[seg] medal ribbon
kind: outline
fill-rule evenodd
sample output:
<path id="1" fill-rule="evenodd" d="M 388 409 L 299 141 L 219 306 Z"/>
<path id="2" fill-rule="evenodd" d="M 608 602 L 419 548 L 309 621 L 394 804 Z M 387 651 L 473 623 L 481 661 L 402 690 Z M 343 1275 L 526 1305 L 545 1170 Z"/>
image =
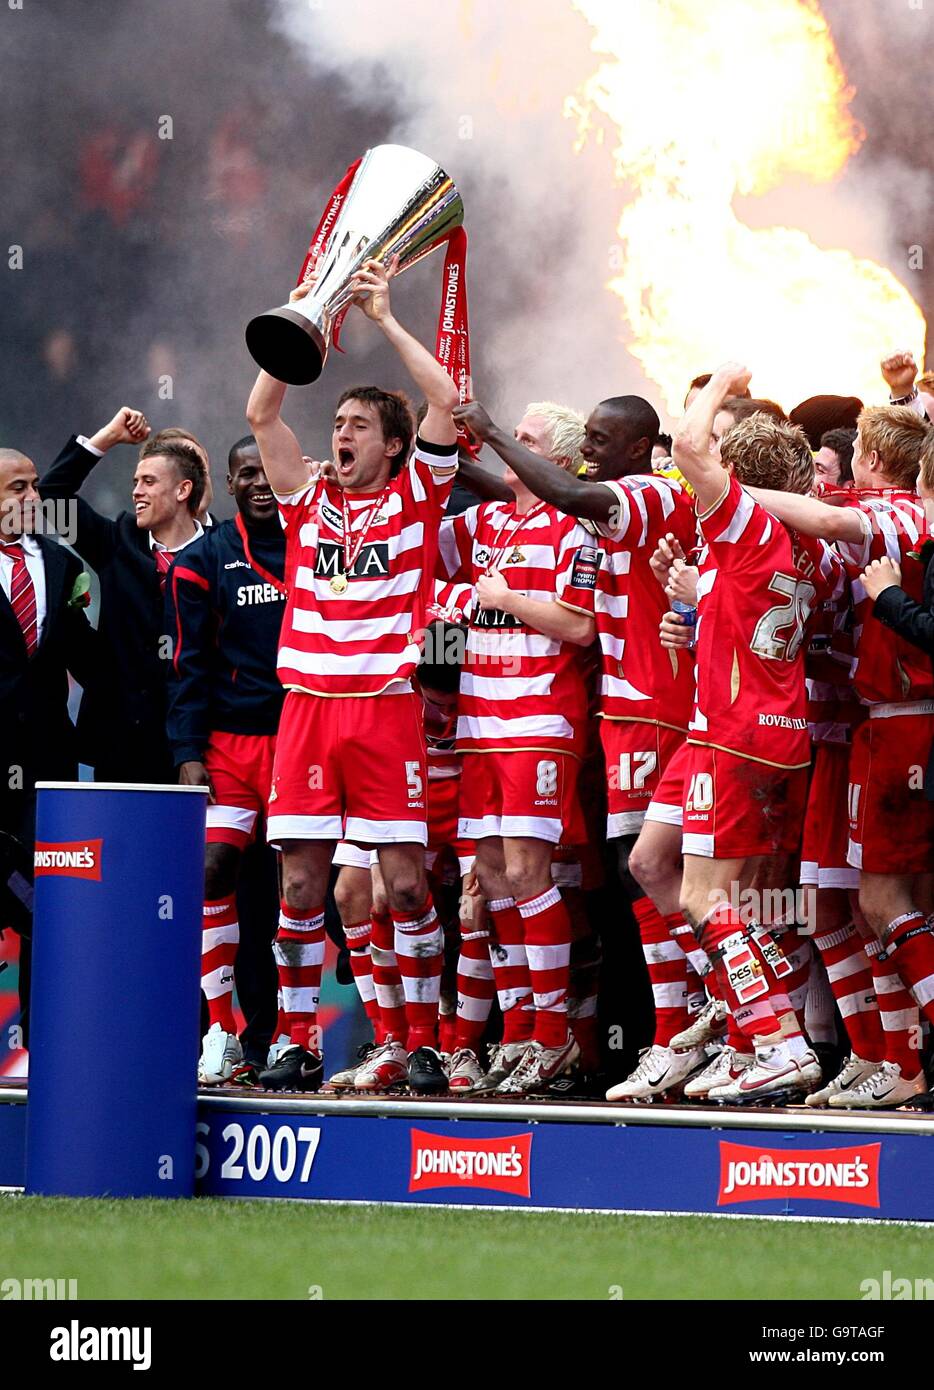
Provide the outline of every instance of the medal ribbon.
<path id="1" fill-rule="evenodd" d="M 528 512 L 510 517 L 500 525 L 493 542 L 490 547 L 490 559 L 486 571 L 491 573 L 497 561 L 503 557 L 511 539 L 522 523 L 529 520 L 547 505 L 544 501 L 538 501 Z M 501 548 L 497 549 L 504 529 L 507 533 Z"/>
<path id="2" fill-rule="evenodd" d="M 387 484 L 377 501 L 371 508 L 356 535 L 356 539 L 348 552 L 348 541 L 351 537 L 351 516 L 346 494 L 342 492 L 343 525 L 344 529 L 342 543 L 345 576 L 349 576 L 359 556 L 368 532 L 375 517 L 387 498 L 391 486 Z"/>

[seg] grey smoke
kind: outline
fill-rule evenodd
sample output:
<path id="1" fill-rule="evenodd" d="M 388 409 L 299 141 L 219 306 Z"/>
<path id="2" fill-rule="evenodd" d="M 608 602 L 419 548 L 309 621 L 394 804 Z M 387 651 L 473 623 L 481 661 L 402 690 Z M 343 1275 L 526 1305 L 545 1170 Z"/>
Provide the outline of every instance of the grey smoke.
<path id="1" fill-rule="evenodd" d="M 155 427 L 183 423 L 204 438 L 213 458 L 216 490 L 222 491 L 226 449 L 245 430 L 244 405 L 255 370 L 242 341 L 246 320 L 285 298 L 327 195 L 349 161 L 373 143 L 410 142 L 445 165 L 464 192 L 471 241 L 468 279 L 476 391 L 503 420 L 511 422 L 528 399 L 555 398 L 586 408 L 602 396 L 628 391 L 656 394 L 627 351 L 618 306 L 604 288 L 622 193 L 611 185 L 609 148 L 592 142 L 577 156 L 561 102 L 593 68 L 587 25 L 565 0 L 399 0 L 391 7 L 368 0 L 65 0 L 27 0 L 22 11 L 1 10 L 0 36 L 3 82 L 0 149 L 5 175 L 0 249 L 23 246 L 23 270 L 7 270 L 0 285 L 4 362 L 0 391 L 0 445 L 19 447 L 44 467 L 71 432 L 91 432 L 125 402 L 145 409 Z M 906 0 L 823 0 L 869 138 L 839 192 L 844 211 L 861 199 L 871 210 L 877 254 L 933 312 L 931 271 L 905 273 L 905 247 L 926 241 L 934 151 L 926 130 L 931 0 L 918 11 Z M 346 357 L 332 356 L 319 386 L 290 393 L 288 413 L 309 453 L 327 449 L 331 404 L 340 388 L 360 380 L 405 384 L 374 330 L 351 313 L 345 334 Z M 394 296 L 399 317 L 428 341 L 434 335 L 441 275 L 440 254 L 401 277 Z M 88 168 L 104 146 L 118 190 L 138 200 L 122 222 L 87 198 Z M 99 469 L 90 493 L 110 509 L 126 503 L 134 455 L 125 448 Z M 834 217 L 834 190 L 823 190 L 822 215 Z M 172 375 L 173 400 L 160 399 L 160 377 Z M 172 140 L 157 139 L 162 116 L 172 117 Z M 655 73 L 655 100 L 665 101 L 664 69 Z M 240 126 L 222 152 L 219 133 Z"/>

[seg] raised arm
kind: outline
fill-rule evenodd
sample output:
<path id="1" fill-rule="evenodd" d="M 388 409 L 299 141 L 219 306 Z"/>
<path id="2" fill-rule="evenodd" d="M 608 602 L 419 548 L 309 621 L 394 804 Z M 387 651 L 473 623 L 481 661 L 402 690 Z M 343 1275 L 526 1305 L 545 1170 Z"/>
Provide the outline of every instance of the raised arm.
<path id="1" fill-rule="evenodd" d="M 375 260 L 368 260 L 352 280 L 356 292 L 354 300 L 365 316 L 375 322 L 399 356 L 413 381 L 428 403 L 428 411 L 419 429 L 420 436 L 427 444 L 450 445 L 456 442 L 457 435 L 452 413 L 460 398 L 455 383 L 431 352 L 413 337 L 392 315 L 388 283 L 396 268 L 395 260 L 388 269 Z"/>
<path id="2" fill-rule="evenodd" d="M 752 373 L 737 363 L 727 362 L 717 369 L 706 386 L 696 396 L 676 427 L 673 435 L 672 458 L 693 488 L 696 496 L 698 513 L 702 515 L 718 502 L 726 490 L 728 477 L 727 471 L 711 449 L 711 438 L 715 417 L 728 397 L 744 394 Z"/>
<path id="3" fill-rule="evenodd" d="M 458 406 L 454 412 L 455 422 L 463 425 L 480 441 L 488 443 L 535 495 L 567 515 L 609 523 L 618 504 L 614 492 L 601 484 L 580 480 L 540 455 L 529 450 L 495 424 L 483 406 L 474 401 Z"/>
<path id="4" fill-rule="evenodd" d="M 66 501 L 72 504 L 73 519 L 66 539 L 89 565 L 99 572 L 113 552 L 116 543 L 117 527 L 113 520 L 99 512 L 77 494 L 104 454 L 117 444 L 140 444 L 149 436 L 150 426 L 142 412 L 129 407 L 122 407 L 111 420 L 90 437 L 72 436 L 39 482 L 39 493 L 44 500 Z"/>
<path id="5" fill-rule="evenodd" d="M 287 386 L 261 370 L 251 392 L 247 406 L 247 419 L 256 440 L 266 476 L 274 492 L 285 494 L 295 492 L 308 482 L 309 472 L 296 436 L 281 418 L 281 409 Z"/>
<path id="6" fill-rule="evenodd" d="M 747 489 L 751 496 L 782 522 L 804 535 L 823 538 L 828 541 L 841 541 L 856 542 L 862 539 L 865 533 L 858 508 L 832 505 L 812 497 L 793 493 L 752 487 Z"/>

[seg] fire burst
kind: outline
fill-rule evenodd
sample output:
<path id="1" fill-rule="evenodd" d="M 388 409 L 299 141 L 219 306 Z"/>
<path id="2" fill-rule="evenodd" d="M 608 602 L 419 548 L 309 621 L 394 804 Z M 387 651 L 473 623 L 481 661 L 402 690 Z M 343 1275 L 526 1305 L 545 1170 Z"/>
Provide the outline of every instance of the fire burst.
<path id="1" fill-rule="evenodd" d="M 635 193 L 619 218 L 620 261 L 607 287 L 619 297 L 633 335 L 630 350 L 661 389 L 669 410 L 679 415 L 688 380 L 727 358 L 741 357 L 754 370 L 753 389 L 790 407 L 812 393 L 856 394 L 868 402 L 880 399 L 879 358 L 890 351 L 912 349 L 923 362 L 925 321 L 913 298 L 888 269 L 846 251 L 820 247 L 802 230 L 780 226 L 754 230 L 736 217 L 734 197 L 761 194 L 796 176 L 818 183 L 837 179 L 864 136 L 847 109 L 851 97 L 832 40 L 815 0 L 573 0 L 595 31 L 592 48 L 606 59 L 567 104 L 583 139 L 604 117 L 611 125 L 617 179 Z"/>

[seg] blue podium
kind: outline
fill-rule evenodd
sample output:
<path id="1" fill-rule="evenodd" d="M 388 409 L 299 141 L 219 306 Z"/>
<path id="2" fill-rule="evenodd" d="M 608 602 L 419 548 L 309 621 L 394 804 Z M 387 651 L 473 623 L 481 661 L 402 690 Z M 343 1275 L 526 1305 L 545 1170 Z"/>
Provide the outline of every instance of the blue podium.
<path id="1" fill-rule="evenodd" d="M 42 783 L 38 785 L 29 1094 L 26 1122 L 26 1193 L 98 1197 L 186 1197 L 194 1192 L 197 1059 L 199 1052 L 200 968 L 206 788 L 82 783 Z"/>

